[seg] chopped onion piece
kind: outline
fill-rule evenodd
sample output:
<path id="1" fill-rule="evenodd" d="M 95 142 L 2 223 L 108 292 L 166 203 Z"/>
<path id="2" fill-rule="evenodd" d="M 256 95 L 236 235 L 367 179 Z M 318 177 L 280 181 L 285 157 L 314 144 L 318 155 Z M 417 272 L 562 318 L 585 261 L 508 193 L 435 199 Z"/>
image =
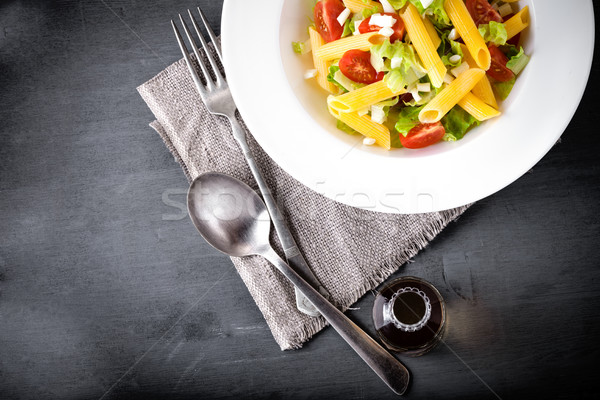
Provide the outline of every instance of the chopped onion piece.
<path id="1" fill-rule="evenodd" d="M 375 144 L 376 142 L 376 140 L 374 138 L 366 137 L 363 140 L 363 144 L 366 145 L 370 146 Z"/>
<path id="2" fill-rule="evenodd" d="M 358 35 L 360 34 L 359 27 L 363 21 L 364 20 L 360 20 L 358 21 L 354 21 L 354 25 L 355 29 L 353 35 Z"/>
<path id="3" fill-rule="evenodd" d="M 342 27 L 343 27 L 347 19 L 350 15 L 351 11 L 347 8 L 345 8 L 339 15 L 337 18 L 337 20 Z"/>
<path id="4" fill-rule="evenodd" d="M 427 83 L 418 83 L 417 86 L 417 91 L 420 92 L 429 92 L 431 91 L 431 87 L 429 82 L 425 82 Z"/>
<path id="5" fill-rule="evenodd" d="M 342 70 L 337 70 L 333 76 L 334 80 L 347 90 L 352 91 L 356 89 L 356 87 L 353 81 L 346 77 L 341 71 Z"/>
<path id="6" fill-rule="evenodd" d="M 454 27 L 450 32 L 448 36 L 449 39 L 452 40 L 456 40 L 460 37 L 456 29 Z"/>
<path id="7" fill-rule="evenodd" d="M 370 58 L 370 60 L 371 64 L 376 71 L 377 72 L 381 72 L 385 68 L 385 64 L 383 59 L 382 57 L 378 57 L 375 53 L 371 53 Z"/>
<path id="8" fill-rule="evenodd" d="M 302 54 L 306 54 L 312 51 L 312 47 L 310 39 L 308 39 L 304 42 L 303 47 Z"/>
<path id="9" fill-rule="evenodd" d="M 388 27 L 383 27 L 385 28 L 381 28 L 378 33 L 379 34 L 383 36 L 388 37 L 392 36 L 394 34 L 394 30 L 392 28 Z"/>
<path id="10" fill-rule="evenodd" d="M 371 107 L 371 121 L 381 124 L 385 123 L 386 117 L 383 106 L 373 105 Z"/>
<path id="11" fill-rule="evenodd" d="M 383 28 L 387 27 L 391 28 L 395 24 L 397 20 L 391 16 L 389 15 L 373 14 L 369 22 L 369 25 L 374 26 L 378 26 Z"/>
<path id="12" fill-rule="evenodd" d="M 447 72 L 443 80 L 445 82 L 443 83 L 450 84 L 454 79 L 454 77 L 453 77 L 448 73 Z"/>
<path id="13" fill-rule="evenodd" d="M 460 65 L 455 68 L 452 69 L 451 72 L 455 77 L 457 77 L 462 73 L 468 70 L 469 68 L 469 64 L 468 66 L 467 62 L 462 62 Z"/>
<path id="14" fill-rule="evenodd" d="M 304 79 L 309 79 L 313 78 L 317 76 L 317 69 L 308 69 L 304 74 Z"/>
<path id="15" fill-rule="evenodd" d="M 433 2 L 433 0 L 421 0 L 421 5 L 422 5 L 424 9 L 425 8 L 429 7 Z"/>
<path id="16" fill-rule="evenodd" d="M 407 92 L 411 93 L 412 97 L 413 97 L 414 101 L 419 102 L 422 98 L 418 93 L 418 83 L 413 83 L 409 85 L 408 85 L 406 91 L 407 89 Z"/>
<path id="17" fill-rule="evenodd" d="M 449 61 L 453 63 L 458 63 L 463 58 L 459 55 L 453 55 L 449 57 Z"/>
<path id="18" fill-rule="evenodd" d="M 419 95 L 417 90 L 413 90 L 415 91 L 410 92 L 414 100 L 414 101 L 418 102 L 423 99 L 422 98 L 420 95 Z"/>
<path id="19" fill-rule="evenodd" d="M 390 63 L 391 69 L 399 68 L 402 64 L 403 59 L 404 58 L 395 56 L 395 57 L 392 58 Z"/>
<path id="20" fill-rule="evenodd" d="M 380 0 L 380 2 L 383 7 L 384 12 L 390 13 L 394 13 L 395 11 L 394 7 L 390 4 L 388 0 Z"/>
<path id="21" fill-rule="evenodd" d="M 502 17 L 504 17 L 508 15 L 513 13 L 513 11 L 512 7 L 510 3 L 505 3 L 507 4 L 504 4 L 498 8 L 498 11 Z"/>

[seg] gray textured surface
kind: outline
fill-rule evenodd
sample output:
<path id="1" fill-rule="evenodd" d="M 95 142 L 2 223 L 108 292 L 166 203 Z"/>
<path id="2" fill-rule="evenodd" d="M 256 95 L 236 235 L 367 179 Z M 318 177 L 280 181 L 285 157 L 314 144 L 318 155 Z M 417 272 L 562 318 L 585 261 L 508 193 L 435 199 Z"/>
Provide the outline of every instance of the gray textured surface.
<path id="1" fill-rule="evenodd" d="M 205 7 L 213 27 L 218 28 L 221 2 L 98 1 L 5 1 L 0 4 L 0 304 L 0 398 L 238 398 L 390 398 L 394 397 L 329 327 L 299 351 L 281 352 L 228 259 L 210 248 L 198 236 L 190 221 L 175 207 L 165 204 L 164 197 L 182 204 L 187 181 L 157 135 L 147 125 L 153 118 L 134 88 L 180 57 L 167 20 L 197 3 Z M 449 315 L 448 344 L 421 358 L 404 360 L 415 376 L 408 398 L 495 398 L 490 388 L 501 397 L 596 397 L 600 330 L 600 252 L 597 243 L 600 232 L 600 140 L 596 124 L 600 105 L 592 90 L 598 88 L 600 67 L 596 61 L 584 100 L 561 142 L 535 168 L 512 185 L 475 205 L 400 272 L 420 276 L 436 284 L 447 299 Z M 373 297 L 367 294 L 348 315 L 371 333 L 370 311 Z"/>

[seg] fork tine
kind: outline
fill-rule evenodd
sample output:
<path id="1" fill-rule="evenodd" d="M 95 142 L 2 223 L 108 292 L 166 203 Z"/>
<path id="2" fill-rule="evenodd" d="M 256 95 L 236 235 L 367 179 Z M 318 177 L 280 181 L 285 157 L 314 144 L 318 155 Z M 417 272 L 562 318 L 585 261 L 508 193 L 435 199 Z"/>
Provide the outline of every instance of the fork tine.
<path id="1" fill-rule="evenodd" d="M 194 17 L 189 9 L 188 10 L 189 15 L 192 21 L 192 23 L 201 42 L 206 55 L 213 69 L 216 79 L 218 86 L 225 80 L 222 75 L 214 58 L 211 53 L 198 25 Z"/>
<path id="2" fill-rule="evenodd" d="M 220 45 L 217 41 L 217 40 L 216 36 L 208 23 L 206 18 L 200 7 L 196 7 L 201 17 L 203 23 L 207 31 L 212 43 L 221 62 L 221 64 L 223 64 L 222 55 Z"/>
<path id="3" fill-rule="evenodd" d="M 184 30 L 189 41 L 190 42 L 198 63 L 204 75 L 208 89 L 210 90 L 214 88 L 214 85 L 212 81 L 211 77 L 205 64 L 201 56 L 197 45 L 190 31 L 181 14 L 178 14 Z"/>
<path id="4" fill-rule="evenodd" d="M 186 63 L 198 90 L 203 97 L 207 91 L 206 90 L 193 64 L 189 54 L 188 50 L 178 29 L 174 21 L 171 19 L 171 23 L 176 36 L 176 38 L 182 53 L 186 61 Z"/>

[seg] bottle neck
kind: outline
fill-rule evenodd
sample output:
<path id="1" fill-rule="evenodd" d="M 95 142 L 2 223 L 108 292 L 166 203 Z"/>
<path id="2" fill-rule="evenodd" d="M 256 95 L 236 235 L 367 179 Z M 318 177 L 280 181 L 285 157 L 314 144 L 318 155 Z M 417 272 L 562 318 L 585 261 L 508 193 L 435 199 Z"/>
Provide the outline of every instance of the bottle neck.
<path id="1" fill-rule="evenodd" d="M 426 326 L 431 316 L 431 302 L 425 292 L 413 287 L 404 287 L 397 291 L 383 307 L 383 315 L 385 323 L 393 323 L 395 327 L 405 332 L 415 332 Z"/>

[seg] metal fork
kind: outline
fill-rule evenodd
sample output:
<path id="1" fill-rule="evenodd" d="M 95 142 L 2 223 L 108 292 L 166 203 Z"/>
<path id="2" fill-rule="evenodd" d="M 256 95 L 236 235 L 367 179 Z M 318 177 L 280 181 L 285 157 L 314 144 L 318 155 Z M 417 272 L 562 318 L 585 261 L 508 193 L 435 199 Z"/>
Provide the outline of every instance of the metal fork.
<path id="1" fill-rule="evenodd" d="M 314 275 L 300 252 L 294 239 L 275 201 L 249 148 L 244 130 L 236 118 L 235 113 L 237 109 L 227 83 L 210 51 L 192 12 L 188 9 L 188 14 L 208 60 L 209 66 L 204 62 L 194 38 L 180 13 L 179 18 L 199 65 L 206 84 L 202 82 L 201 78 L 193 63 L 187 48 L 174 21 L 171 21 L 176 37 L 193 79 L 203 101 L 210 113 L 225 116 L 230 122 L 234 137 L 239 144 L 256 181 L 272 219 L 277 234 L 280 240 L 288 262 L 298 273 L 324 296 L 329 297 L 327 292 Z M 318 316 L 319 313 L 297 288 L 296 295 L 297 306 L 300 311 L 312 316 Z M 198 6 L 198 12 L 221 63 L 222 58 L 216 38 L 203 13 Z M 209 70 L 214 74 L 215 79 L 213 79 Z"/>

